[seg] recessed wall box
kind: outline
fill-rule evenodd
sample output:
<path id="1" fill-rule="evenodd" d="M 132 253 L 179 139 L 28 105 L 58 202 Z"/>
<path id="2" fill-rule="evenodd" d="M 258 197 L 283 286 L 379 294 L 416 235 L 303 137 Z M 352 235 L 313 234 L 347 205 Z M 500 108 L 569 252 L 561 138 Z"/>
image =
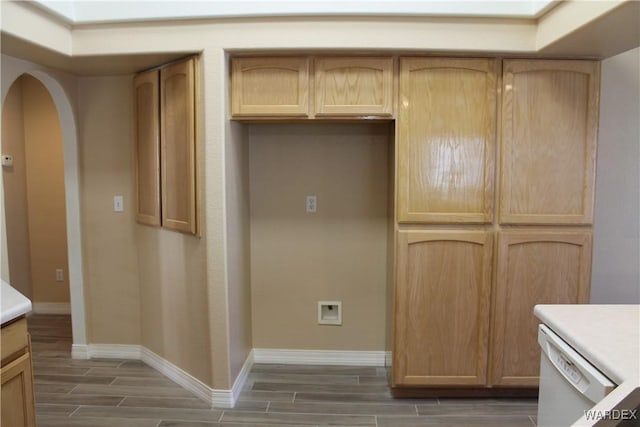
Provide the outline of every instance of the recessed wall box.
<path id="1" fill-rule="evenodd" d="M 342 305 L 341 301 L 318 301 L 318 324 L 337 325 L 342 325 Z"/>

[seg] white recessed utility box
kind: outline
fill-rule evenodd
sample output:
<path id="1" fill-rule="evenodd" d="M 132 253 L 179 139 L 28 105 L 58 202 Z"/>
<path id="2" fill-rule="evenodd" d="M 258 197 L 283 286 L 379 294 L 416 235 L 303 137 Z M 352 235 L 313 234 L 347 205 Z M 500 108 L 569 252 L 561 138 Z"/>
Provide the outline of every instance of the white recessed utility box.
<path id="1" fill-rule="evenodd" d="M 318 301 L 318 324 L 338 325 L 342 325 L 342 305 L 341 301 Z"/>

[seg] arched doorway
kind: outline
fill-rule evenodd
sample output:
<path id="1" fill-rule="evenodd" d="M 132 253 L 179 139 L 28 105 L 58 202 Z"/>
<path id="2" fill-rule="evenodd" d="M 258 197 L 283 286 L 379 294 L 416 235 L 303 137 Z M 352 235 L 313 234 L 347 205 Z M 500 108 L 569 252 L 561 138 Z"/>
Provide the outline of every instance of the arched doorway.
<path id="1" fill-rule="evenodd" d="M 22 70 L 22 72 L 7 76 L 3 74 L 2 95 L 2 105 L 4 109 L 9 92 L 22 75 L 28 75 L 30 79 L 36 80 L 45 88 L 54 104 L 57 115 L 62 140 L 63 176 L 63 193 L 64 221 L 66 228 L 66 240 L 67 268 L 64 272 L 64 279 L 68 279 L 73 333 L 73 347 L 72 356 L 78 358 L 86 358 L 86 333 L 82 265 L 79 201 L 78 156 L 77 136 L 74 116 L 68 95 L 58 81 L 42 70 Z M 56 271 L 51 272 L 55 278 Z M 2 123 L 4 128 L 8 123 Z"/>

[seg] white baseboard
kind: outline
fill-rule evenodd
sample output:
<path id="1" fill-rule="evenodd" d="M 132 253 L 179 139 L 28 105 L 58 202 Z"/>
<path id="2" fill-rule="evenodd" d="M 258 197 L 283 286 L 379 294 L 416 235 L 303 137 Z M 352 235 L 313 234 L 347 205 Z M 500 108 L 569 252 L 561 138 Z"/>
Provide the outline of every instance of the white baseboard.
<path id="1" fill-rule="evenodd" d="M 224 408 L 233 408 L 243 388 L 253 363 L 253 350 L 248 356 L 239 374 L 230 390 L 212 388 L 172 363 L 142 345 L 97 344 L 81 345 L 73 344 L 72 349 L 72 358 L 77 359 L 105 358 L 110 359 L 141 360 L 170 379 L 191 392 L 212 406 Z"/>
<path id="2" fill-rule="evenodd" d="M 32 305 L 32 311 L 37 314 L 58 314 L 60 315 L 71 314 L 71 307 L 70 303 L 35 303 L 35 301 Z"/>
<path id="3" fill-rule="evenodd" d="M 89 349 L 88 345 L 84 344 L 81 345 L 75 344 L 72 345 L 71 355 L 72 359 L 90 359 Z"/>
<path id="4" fill-rule="evenodd" d="M 390 351 L 386 351 L 385 354 L 385 367 L 391 367 L 393 363 L 392 352 Z"/>
<path id="5" fill-rule="evenodd" d="M 386 351 L 343 351 L 321 350 L 299 350 L 277 349 L 253 349 L 254 363 L 289 364 L 307 364 L 330 365 L 368 366 L 385 367 Z"/>

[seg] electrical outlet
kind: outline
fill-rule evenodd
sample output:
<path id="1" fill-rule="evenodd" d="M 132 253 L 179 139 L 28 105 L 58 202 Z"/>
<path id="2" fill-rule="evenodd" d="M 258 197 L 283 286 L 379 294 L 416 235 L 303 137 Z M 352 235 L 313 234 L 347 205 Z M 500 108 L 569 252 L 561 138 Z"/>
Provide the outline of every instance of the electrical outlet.
<path id="1" fill-rule="evenodd" d="M 64 273 L 63 269 L 56 269 L 56 282 L 63 282 L 64 280 Z"/>
<path id="2" fill-rule="evenodd" d="M 309 213 L 315 213 L 317 210 L 317 199 L 315 195 L 311 195 L 306 197 L 306 212 Z"/>

